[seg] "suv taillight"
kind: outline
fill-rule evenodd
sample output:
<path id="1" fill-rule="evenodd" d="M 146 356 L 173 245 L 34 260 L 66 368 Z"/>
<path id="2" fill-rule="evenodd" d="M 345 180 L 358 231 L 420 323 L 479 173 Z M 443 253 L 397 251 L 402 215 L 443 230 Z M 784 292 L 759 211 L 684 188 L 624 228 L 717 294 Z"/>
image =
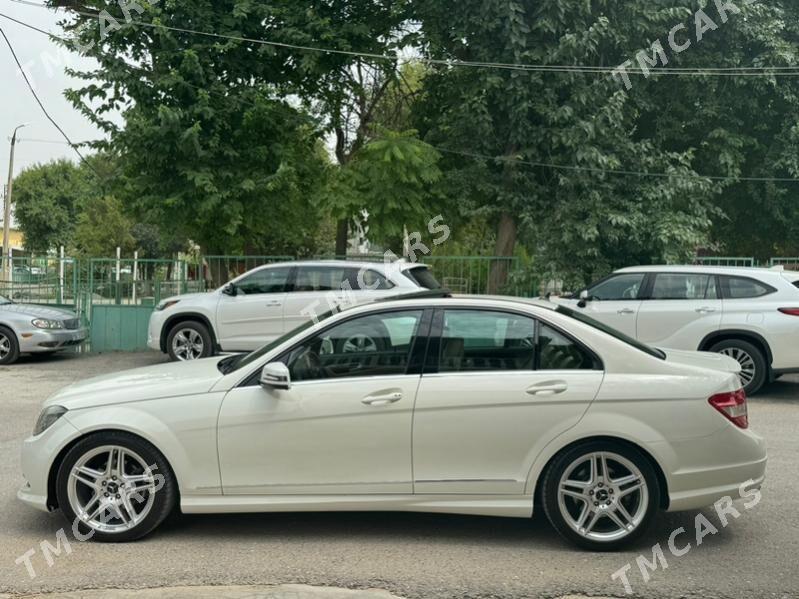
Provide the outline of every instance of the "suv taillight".
<path id="1" fill-rule="evenodd" d="M 746 395 L 743 389 L 739 390 L 715 395 L 709 398 L 709 403 L 717 410 L 735 425 L 742 429 L 748 429 L 748 412 L 747 408 Z"/>
<path id="2" fill-rule="evenodd" d="M 799 308 L 779 308 L 779 311 L 784 314 L 789 315 L 795 316 L 799 316 Z"/>

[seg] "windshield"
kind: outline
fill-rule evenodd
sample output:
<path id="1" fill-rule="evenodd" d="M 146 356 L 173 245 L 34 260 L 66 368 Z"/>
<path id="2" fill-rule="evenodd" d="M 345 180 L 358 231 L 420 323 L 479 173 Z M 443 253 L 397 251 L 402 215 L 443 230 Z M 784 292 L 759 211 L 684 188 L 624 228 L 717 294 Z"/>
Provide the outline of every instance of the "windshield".
<path id="1" fill-rule="evenodd" d="M 223 374 L 228 374 L 238 370 L 256 361 L 277 347 L 289 340 L 293 337 L 305 330 L 341 311 L 338 307 L 336 310 L 328 311 L 320 316 L 315 320 L 310 320 L 304 323 L 264 346 L 248 354 L 239 354 L 225 358 L 219 362 L 217 366 Z"/>
<path id="2" fill-rule="evenodd" d="M 572 318 L 599 330 L 631 346 L 652 356 L 662 360 L 666 360 L 666 354 L 660 350 L 647 345 L 636 340 L 615 329 L 604 324 L 580 312 L 564 306 L 558 306 L 557 312 Z"/>
<path id="3" fill-rule="evenodd" d="M 4 296 L 0 295 L 0 305 L 9 304 L 14 303 L 12 302 L 6 298 Z"/>

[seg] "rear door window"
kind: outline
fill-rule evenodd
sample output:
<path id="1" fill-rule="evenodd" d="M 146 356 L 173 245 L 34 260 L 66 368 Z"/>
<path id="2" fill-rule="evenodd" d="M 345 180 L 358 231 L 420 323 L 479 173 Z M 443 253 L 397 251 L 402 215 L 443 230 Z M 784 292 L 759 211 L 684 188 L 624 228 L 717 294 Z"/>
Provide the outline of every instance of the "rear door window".
<path id="1" fill-rule="evenodd" d="M 661 273 L 656 275 L 650 298 L 654 300 L 693 300 L 718 299 L 715 275 L 705 274 L 671 274 Z"/>
<path id="2" fill-rule="evenodd" d="M 342 267 L 318 266 L 299 266 L 297 272 L 293 292 L 301 292 L 338 291 L 342 289 L 346 289 L 349 284 L 348 279 L 349 269 Z"/>

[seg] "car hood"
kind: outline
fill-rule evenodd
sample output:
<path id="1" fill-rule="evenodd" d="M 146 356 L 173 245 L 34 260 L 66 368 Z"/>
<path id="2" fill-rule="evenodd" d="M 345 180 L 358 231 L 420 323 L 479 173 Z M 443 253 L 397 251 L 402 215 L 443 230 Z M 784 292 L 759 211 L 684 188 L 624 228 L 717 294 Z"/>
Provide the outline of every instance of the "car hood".
<path id="1" fill-rule="evenodd" d="M 173 296 L 166 298 L 162 298 L 162 303 L 166 301 L 177 301 L 188 302 L 196 299 L 207 298 L 209 297 L 209 292 L 203 293 L 191 293 Z"/>
<path id="2" fill-rule="evenodd" d="M 7 313 L 13 313 L 31 317 L 58 320 L 73 319 L 78 316 L 72 311 L 43 306 L 28 304 L 19 304 L 13 303 L 0 305 L 0 312 Z"/>
<path id="3" fill-rule="evenodd" d="M 686 351 L 660 348 L 666 355 L 667 362 L 709 369 L 724 372 L 738 374 L 741 370 L 741 366 L 735 359 L 721 354 L 708 352 L 694 351 Z"/>
<path id="4" fill-rule="evenodd" d="M 60 405 L 70 410 L 166 398 L 187 395 L 207 393 L 222 376 L 216 365 L 223 357 L 216 357 L 197 361 L 169 363 L 110 374 L 73 384 L 60 390 L 45 402 L 45 406 Z"/>

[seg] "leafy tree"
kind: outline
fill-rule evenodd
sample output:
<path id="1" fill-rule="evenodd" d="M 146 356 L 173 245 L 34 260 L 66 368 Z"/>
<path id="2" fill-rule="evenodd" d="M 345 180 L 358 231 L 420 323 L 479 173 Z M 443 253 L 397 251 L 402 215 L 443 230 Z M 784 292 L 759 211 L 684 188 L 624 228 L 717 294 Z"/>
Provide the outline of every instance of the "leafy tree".
<path id="1" fill-rule="evenodd" d="M 130 254 L 136 247 L 136 241 L 131 232 L 133 225 L 132 221 L 124 214 L 122 202 L 112 196 L 99 196 L 84 203 L 82 211 L 79 216 L 75 230 L 75 245 L 79 255 L 92 257 L 107 256 L 115 256 L 117 247 L 121 248 L 123 254 Z"/>
<path id="2" fill-rule="evenodd" d="M 33 166 L 24 170 L 14 180 L 14 193 L 15 217 L 24 236 L 26 250 L 35 254 L 44 254 L 63 245 L 69 248 L 72 244 L 76 217 L 79 202 L 92 192 L 92 183 L 84 169 L 67 160 L 61 160 Z"/>

